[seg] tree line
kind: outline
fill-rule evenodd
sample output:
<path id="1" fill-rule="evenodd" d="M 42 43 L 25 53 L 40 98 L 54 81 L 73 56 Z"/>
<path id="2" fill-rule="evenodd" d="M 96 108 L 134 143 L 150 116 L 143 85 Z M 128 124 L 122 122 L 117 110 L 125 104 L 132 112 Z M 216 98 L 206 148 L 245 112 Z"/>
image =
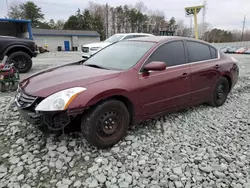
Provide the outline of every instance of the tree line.
<path id="1" fill-rule="evenodd" d="M 150 33 L 158 36 L 161 30 L 174 31 L 174 35 L 189 37 L 193 37 L 193 28 L 185 24 L 184 25 L 184 20 L 176 20 L 175 17 L 166 18 L 164 12 L 149 10 L 141 0 L 133 5 L 121 5 L 116 7 L 105 4 L 99 4 L 90 1 L 87 7 L 76 10 L 75 14 L 70 16 L 66 21 L 62 20 L 56 20 L 52 19 L 48 21 L 44 21 L 44 15 L 40 7 L 32 1 L 27 1 L 27 2 L 10 6 L 10 10 L 8 16 L 9 18 L 18 19 L 27 19 L 31 20 L 33 28 L 52 29 L 81 30 L 96 30 L 100 35 L 102 40 L 116 33 L 129 32 L 141 32 Z M 200 39 L 210 42 L 230 42 L 244 40 L 250 40 L 250 31 L 246 30 L 242 36 L 238 30 L 229 31 L 216 28 L 212 28 L 212 25 L 208 23 L 199 24 Z"/>

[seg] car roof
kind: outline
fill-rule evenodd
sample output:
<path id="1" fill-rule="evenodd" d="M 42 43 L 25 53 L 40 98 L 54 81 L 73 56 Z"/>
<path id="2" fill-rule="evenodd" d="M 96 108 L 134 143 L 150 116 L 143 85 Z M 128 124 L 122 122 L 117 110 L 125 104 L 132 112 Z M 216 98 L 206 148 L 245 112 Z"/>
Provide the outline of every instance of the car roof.
<path id="1" fill-rule="evenodd" d="M 211 44 L 207 42 L 202 40 L 196 39 L 189 37 L 173 36 L 150 36 L 148 37 L 144 37 L 136 38 L 128 39 L 126 40 L 133 41 L 138 41 L 153 42 L 157 43 L 169 41 L 174 40 L 188 40 L 197 41 L 202 43 L 207 44 L 211 46 L 214 46 L 212 45 Z"/>
<path id="2" fill-rule="evenodd" d="M 134 35 L 143 35 L 154 36 L 154 35 L 147 33 L 117 33 L 114 35 L 127 35 L 125 36 Z"/>

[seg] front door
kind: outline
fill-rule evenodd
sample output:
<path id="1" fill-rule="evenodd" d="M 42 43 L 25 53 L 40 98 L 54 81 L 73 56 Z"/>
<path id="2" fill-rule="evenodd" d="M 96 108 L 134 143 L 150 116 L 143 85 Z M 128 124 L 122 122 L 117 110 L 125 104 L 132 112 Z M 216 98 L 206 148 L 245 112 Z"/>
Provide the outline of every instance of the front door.
<path id="1" fill-rule="evenodd" d="M 70 45 L 69 41 L 64 41 L 65 52 L 66 51 L 70 51 Z"/>
<path id="2" fill-rule="evenodd" d="M 186 63 L 187 61 L 186 55 L 184 47 L 183 41 L 179 40 L 181 41 L 168 42 L 160 46 L 149 58 L 144 65 L 153 61 L 160 61 L 165 62 L 167 66 L 166 70 L 162 71 L 153 71 L 148 75 L 141 73 L 139 75 L 139 86 L 140 96 L 139 103 L 141 108 L 141 112 L 140 117 L 148 116 L 151 114 L 156 114 L 161 112 L 166 111 L 189 104 L 191 99 L 190 93 L 191 87 L 190 66 Z"/>
<path id="3" fill-rule="evenodd" d="M 220 74 L 219 70 L 220 66 L 218 63 L 218 51 L 214 48 L 208 45 L 199 42 L 193 41 L 186 41 L 187 50 L 189 59 L 190 69 L 190 73 L 192 85 L 191 91 L 192 93 L 192 102 L 198 104 L 202 102 L 206 102 L 211 99 L 212 90 L 213 90 L 214 83 L 216 83 L 216 79 L 220 76 Z"/>

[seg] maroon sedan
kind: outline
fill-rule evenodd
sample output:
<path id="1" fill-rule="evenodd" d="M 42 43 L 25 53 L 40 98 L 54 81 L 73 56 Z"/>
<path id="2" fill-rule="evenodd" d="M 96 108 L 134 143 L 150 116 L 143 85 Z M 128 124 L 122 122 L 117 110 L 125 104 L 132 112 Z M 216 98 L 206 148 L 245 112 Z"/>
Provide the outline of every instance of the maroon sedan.
<path id="1" fill-rule="evenodd" d="M 216 107 L 223 105 L 229 93 L 235 85 L 238 79 L 239 71 L 237 60 L 226 55 L 207 43 L 189 38 L 162 36 L 155 36 L 132 39 L 115 43 L 101 50 L 89 59 L 52 68 L 35 74 L 20 82 L 15 100 L 22 117 L 29 122 L 51 131 L 61 131 L 68 127 L 73 126 L 75 120 L 79 120 L 79 126 L 86 139 L 93 145 L 102 148 L 110 147 L 120 141 L 125 135 L 129 125 L 170 112 L 202 103 L 208 103 Z"/>

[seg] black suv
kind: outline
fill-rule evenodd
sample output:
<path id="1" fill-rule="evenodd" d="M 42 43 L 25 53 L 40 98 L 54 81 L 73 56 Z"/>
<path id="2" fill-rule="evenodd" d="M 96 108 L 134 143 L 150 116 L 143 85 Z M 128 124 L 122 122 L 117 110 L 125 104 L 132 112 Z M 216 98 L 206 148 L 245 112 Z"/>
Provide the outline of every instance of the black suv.
<path id="1" fill-rule="evenodd" d="M 8 60 L 10 60 L 14 61 L 14 64 L 17 70 L 21 73 L 25 73 L 29 71 L 32 67 L 32 58 L 37 56 L 36 44 L 33 40 L 17 38 L 15 37 L 4 36 L 0 36 L 0 60 L 3 60 L 4 56 L 8 55 Z"/>

